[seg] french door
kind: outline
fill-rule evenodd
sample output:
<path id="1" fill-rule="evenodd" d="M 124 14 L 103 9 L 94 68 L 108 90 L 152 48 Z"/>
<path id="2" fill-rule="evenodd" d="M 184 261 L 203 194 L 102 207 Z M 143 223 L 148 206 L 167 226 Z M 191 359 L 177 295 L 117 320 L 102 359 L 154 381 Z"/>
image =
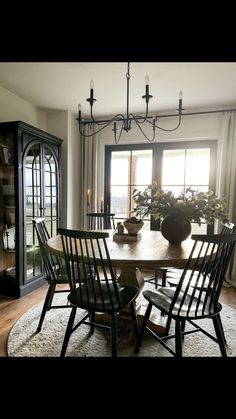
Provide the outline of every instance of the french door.
<path id="1" fill-rule="evenodd" d="M 164 190 L 171 190 L 176 196 L 185 191 L 190 186 L 198 191 L 215 190 L 215 179 L 216 141 L 193 141 L 191 142 L 177 142 L 165 143 L 105 146 L 105 208 L 116 214 L 116 221 L 123 221 L 131 215 L 135 205 L 132 196 L 135 189 L 144 190 L 155 179 Z M 154 230 L 159 229 L 159 221 L 155 221 L 150 217 L 145 218 L 145 228 Z M 207 228 L 203 221 L 202 227 L 192 224 L 192 232 L 205 233 Z"/>

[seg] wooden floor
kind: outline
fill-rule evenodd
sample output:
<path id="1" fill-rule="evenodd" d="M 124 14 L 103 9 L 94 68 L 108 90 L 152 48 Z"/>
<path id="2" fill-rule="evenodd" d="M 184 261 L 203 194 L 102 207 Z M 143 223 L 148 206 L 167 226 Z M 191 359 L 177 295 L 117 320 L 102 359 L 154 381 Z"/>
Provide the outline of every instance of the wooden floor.
<path id="1" fill-rule="evenodd" d="M 47 283 L 37 290 L 25 296 L 20 299 L 17 299 L 0 295 L 0 324 L 1 322 L 0 331 L 0 357 L 7 357 L 7 341 L 8 335 L 11 329 L 17 320 L 30 308 L 34 305 L 40 302 L 45 298 L 46 292 L 48 288 Z M 220 301 L 236 309 L 236 288 L 232 287 L 223 287 L 221 295 Z"/>

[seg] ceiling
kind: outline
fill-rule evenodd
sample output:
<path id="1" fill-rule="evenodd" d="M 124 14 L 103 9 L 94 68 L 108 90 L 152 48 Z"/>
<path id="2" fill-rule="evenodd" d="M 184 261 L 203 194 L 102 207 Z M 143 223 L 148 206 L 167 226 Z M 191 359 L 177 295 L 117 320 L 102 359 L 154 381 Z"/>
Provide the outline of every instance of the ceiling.
<path id="1" fill-rule="evenodd" d="M 94 117 L 126 112 L 126 81 L 127 63 L 123 62 L 31 62 L 0 62 L 0 86 L 19 96 L 32 104 L 45 109 L 70 110 L 76 113 L 80 102 L 82 106 L 82 117 L 89 117 L 89 105 L 85 98 L 89 98 L 90 79 L 94 80 L 94 95 L 97 100 L 93 109 Z M 130 64 L 130 112 L 145 114 L 145 105 L 142 97 L 145 93 L 145 76 L 148 75 L 150 80 L 150 92 L 153 96 L 149 106 L 150 112 L 175 111 L 178 105 L 179 90 L 183 91 L 183 107 L 186 112 L 199 108 L 206 109 L 218 109 L 236 107 L 236 62 L 203 63 L 199 62 L 167 62 L 135 62 Z"/>

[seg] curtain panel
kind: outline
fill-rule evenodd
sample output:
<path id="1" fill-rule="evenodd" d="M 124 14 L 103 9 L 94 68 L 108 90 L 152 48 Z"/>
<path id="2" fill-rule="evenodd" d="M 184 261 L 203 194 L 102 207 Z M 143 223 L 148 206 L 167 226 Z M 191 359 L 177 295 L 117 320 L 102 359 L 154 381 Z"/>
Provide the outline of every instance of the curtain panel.
<path id="1" fill-rule="evenodd" d="M 80 136 L 80 174 L 81 184 L 80 191 L 81 189 L 80 210 L 80 219 L 79 221 L 81 229 L 87 229 L 87 213 L 92 212 L 97 212 L 97 205 L 98 199 L 97 195 L 98 185 L 98 168 L 97 164 L 98 142 L 98 135 L 96 134 L 91 137 Z M 83 132 L 86 134 L 91 134 L 94 130 L 94 124 L 87 124 L 83 126 Z"/>
<path id="2" fill-rule="evenodd" d="M 218 185 L 217 192 L 220 198 L 226 198 L 227 208 L 230 220 L 232 222 L 236 225 L 236 117 L 235 112 L 224 112 L 220 118 L 220 132 L 218 148 L 217 171 L 217 177 Z M 236 287 L 236 249 L 235 249 L 225 280 L 227 284 L 232 285 Z"/>

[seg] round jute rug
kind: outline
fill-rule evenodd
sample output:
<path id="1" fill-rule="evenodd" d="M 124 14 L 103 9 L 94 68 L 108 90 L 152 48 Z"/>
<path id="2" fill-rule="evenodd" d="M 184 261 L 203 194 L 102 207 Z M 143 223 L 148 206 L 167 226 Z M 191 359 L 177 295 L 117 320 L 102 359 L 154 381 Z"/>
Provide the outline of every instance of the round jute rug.
<path id="1" fill-rule="evenodd" d="M 59 357 L 67 323 L 71 308 L 51 310 L 47 313 L 40 333 L 35 334 L 37 327 L 42 307 L 43 302 L 34 306 L 28 311 L 16 322 L 11 331 L 8 338 L 8 357 Z M 66 354 L 69 357 L 109 357 L 111 353 L 111 345 L 110 336 L 108 332 L 99 328 L 95 328 L 95 333 L 89 336 L 89 326 L 81 325 L 71 336 Z M 219 348 L 216 343 L 200 332 L 186 335 L 183 348 L 183 357 L 221 357 Z M 147 331 L 144 337 L 142 346 L 138 355 L 133 352 L 135 344 L 134 338 L 120 344 L 118 350 L 118 356 L 123 357 L 168 357 L 172 356 L 169 352 L 162 347 Z M 228 345 L 227 350 L 228 356 L 236 356 L 236 311 L 228 306 L 223 304 L 221 317 Z M 198 324 L 214 335 L 212 320 L 208 319 L 200 320 Z M 66 293 L 55 295 L 55 302 L 59 303 L 66 300 Z M 85 311 L 77 309 L 77 318 L 81 317 Z M 172 339 L 167 342 L 174 350 L 174 340 Z M 193 328 L 190 324 L 187 328 Z"/>

